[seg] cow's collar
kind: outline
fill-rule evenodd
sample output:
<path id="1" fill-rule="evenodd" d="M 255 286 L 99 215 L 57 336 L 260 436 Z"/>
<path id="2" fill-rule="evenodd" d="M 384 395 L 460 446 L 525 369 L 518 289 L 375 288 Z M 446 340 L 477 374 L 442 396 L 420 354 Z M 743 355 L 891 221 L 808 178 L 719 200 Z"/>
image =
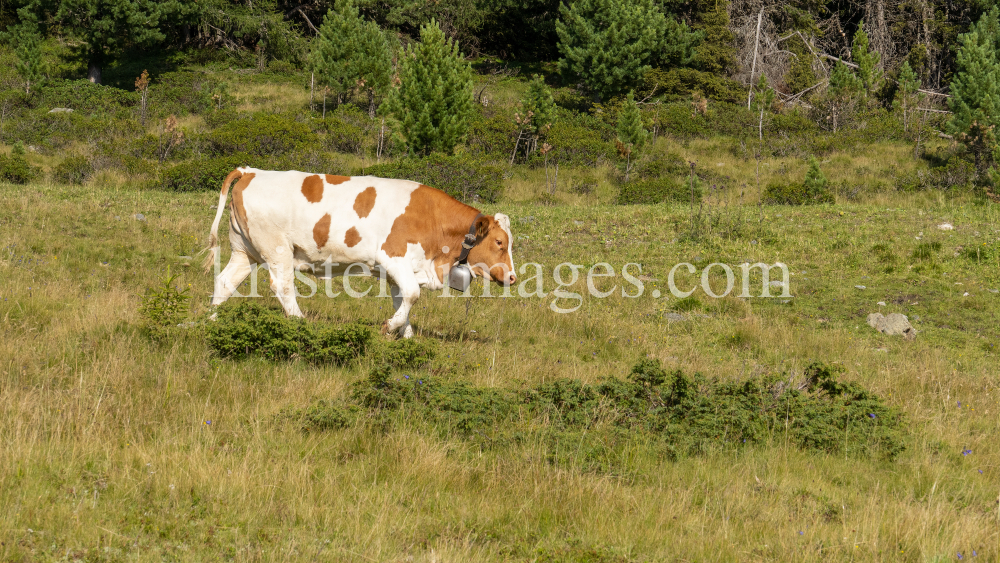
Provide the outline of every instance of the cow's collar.
<path id="1" fill-rule="evenodd" d="M 462 243 L 462 250 L 457 263 L 459 264 L 463 264 L 467 263 L 469 253 L 477 242 L 476 231 L 476 222 L 484 214 L 480 213 L 473 219 L 468 233 L 466 234 Z"/>

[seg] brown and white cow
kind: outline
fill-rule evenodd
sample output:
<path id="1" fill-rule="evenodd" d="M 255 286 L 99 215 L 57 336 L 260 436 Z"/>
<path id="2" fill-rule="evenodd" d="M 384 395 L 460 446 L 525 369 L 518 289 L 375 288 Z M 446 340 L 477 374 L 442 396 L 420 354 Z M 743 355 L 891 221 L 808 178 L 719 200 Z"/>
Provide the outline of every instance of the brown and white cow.
<path id="1" fill-rule="evenodd" d="M 267 264 L 271 287 L 287 315 L 303 316 L 295 298 L 294 277 L 295 269 L 340 274 L 351 264 L 381 265 L 391 283 L 395 313 L 383 326 L 384 333 L 399 330 L 407 338 L 413 335 L 407 317 L 422 288 L 443 289 L 449 271 L 459 258 L 463 241 L 475 221 L 476 242 L 467 258 L 473 274 L 506 286 L 516 281 L 511 252 L 510 218 L 500 213 L 490 217 L 434 188 L 406 180 L 314 174 L 295 171 L 269 171 L 240 167 L 229 174 L 222 185 L 218 209 L 211 230 L 206 269 L 213 268 L 219 256 L 218 229 L 232 182 L 236 182 L 232 189 L 230 226 L 231 258 L 224 270 L 216 277 L 212 305 L 219 305 L 228 299 L 251 271 L 254 264 Z"/>

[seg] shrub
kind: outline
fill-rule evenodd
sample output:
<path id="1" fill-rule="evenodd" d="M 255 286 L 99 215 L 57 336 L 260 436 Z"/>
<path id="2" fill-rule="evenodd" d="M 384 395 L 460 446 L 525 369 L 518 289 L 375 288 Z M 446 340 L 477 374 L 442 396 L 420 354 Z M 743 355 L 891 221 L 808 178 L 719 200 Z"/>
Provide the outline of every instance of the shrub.
<path id="1" fill-rule="evenodd" d="M 53 171 L 53 177 L 56 182 L 67 184 L 81 184 L 92 174 L 94 170 L 90 161 L 87 157 L 80 155 L 68 157 L 58 164 Z"/>
<path id="2" fill-rule="evenodd" d="M 206 140 L 212 153 L 217 156 L 244 153 L 257 156 L 273 156 L 296 151 L 318 142 L 318 138 L 307 125 L 278 115 L 268 114 L 256 114 L 247 119 L 240 119 L 226 123 L 206 136 Z"/>
<path id="3" fill-rule="evenodd" d="M 9 182 L 15 184 L 26 184 L 38 177 L 41 172 L 41 168 L 28 163 L 23 154 L 18 154 L 16 151 L 10 155 L 0 155 L 0 181 Z"/>
<path id="4" fill-rule="evenodd" d="M 625 205 L 630 204 L 654 204 L 672 201 L 683 202 L 689 202 L 692 197 L 689 181 L 681 181 L 669 176 L 638 180 L 627 183 L 622 186 L 616 203 Z M 701 200 L 701 186 L 696 182 L 694 197 L 696 202 Z"/>
<path id="5" fill-rule="evenodd" d="M 44 87 L 37 90 L 40 97 L 36 106 L 47 111 L 53 108 L 60 107 L 71 108 L 76 113 L 84 115 L 117 114 L 132 114 L 134 109 L 140 103 L 140 95 L 136 92 L 93 83 L 84 79 L 74 80 L 52 79 L 47 81 Z"/>
<path id="6" fill-rule="evenodd" d="M 805 185 L 800 183 L 792 183 L 772 182 L 767 185 L 762 196 L 764 204 L 773 205 L 804 205 L 813 204 L 834 203 L 834 196 L 825 188 L 819 191 L 808 190 Z"/>
<path id="7" fill-rule="evenodd" d="M 897 189 L 901 191 L 917 191 L 932 190 L 951 191 L 967 189 L 973 185 L 977 175 L 975 166 L 971 163 L 958 157 L 950 157 L 943 166 L 934 167 L 928 170 L 917 170 L 911 175 L 903 176 L 897 180 Z"/>
<path id="8" fill-rule="evenodd" d="M 220 307 L 217 313 L 217 320 L 206 325 L 207 344 L 223 358 L 242 359 L 257 356 L 273 361 L 291 359 L 294 355 L 315 363 L 329 363 L 342 364 L 363 354 L 373 336 L 371 329 L 359 325 L 334 326 L 318 322 L 309 322 L 299 317 L 286 317 L 281 311 L 268 308 L 256 302 L 246 300 L 234 305 Z"/>
<path id="9" fill-rule="evenodd" d="M 893 460 L 905 449 L 903 414 L 856 384 L 837 381 L 837 371 L 823 364 L 812 364 L 805 370 L 803 380 L 793 385 L 786 373 L 728 381 L 709 380 L 696 373 L 692 377 L 679 370 L 667 373 L 656 360 L 645 359 L 635 365 L 626 379 L 613 376 L 599 384 L 588 384 L 569 379 L 559 379 L 518 391 L 412 376 L 393 377 L 391 369 L 383 365 L 373 369 L 367 378 L 355 384 L 347 405 L 338 409 L 339 413 L 355 408 L 383 417 L 405 405 L 408 423 L 449 438 L 457 436 L 475 442 L 482 448 L 498 448 L 505 444 L 538 443 L 544 448 L 542 454 L 550 463 L 571 465 L 617 473 L 638 448 L 653 449 L 669 457 L 696 455 L 718 449 L 738 449 L 772 440 L 776 435 L 801 449 L 859 457 Z"/>
<path id="10" fill-rule="evenodd" d="M 219 157 L 196 159 L 178 164 L 166 170 L 161 179 L 161 188 L 168 190 L 182 192 L 209 190 L 218 190 L 226 176 L 235 168 L 246 165 L 259 159 L 246 154 L 233 154 Z"/>
<path id="11" fill-rule="evenodd" d="M 475 154 L 497 159 L 509 159 L 514 147 L 514 141 L 517 135 L 517 127 L 511 119 L 500 114 L 487 117 L 477 111 L 470 121 L 470 129 L 468 135 L 467 144 L 469 151 Z"/>
<path id="12" fill-rule="evenodd" d="M 382 361 L 393 368 L 398 369 L 415 369 L 428 362 L 436 356 L 436 349 L 431 341 L 411 339 L 404 339 L 391 342 L 382 355 Z"/>
<path id="13" fill-rule="evenodd" d="M 651 88 L 656 87 L 658 92 L 677 98 L 687 99 L 696 91 L 712 100 L 733 103 L 746 102 L 746 87 L 736 81 L 728 79 L 718 73 L 704 72 L 688 68 L 675 68 L 670 70 L 654 69 L 645 75 L 646 87 Z"/>
<path id="14" fill-rule="evenodd" d="M 155 341 L 163 341 L 169 334 L 186 316 L 189 310 L 190 295 L 188 295 L 189 288 L 179 289 L 174 285 L 178 276 L 170 274 L 168 269 L 167 277 L 163 279 L 159 286 L 147 289 L 140 311 L 140 315 L 143 320 L 143 329 L 150 338 Z"/>
<path id="15" fill-rule="evenodd" d="M 315 120 L 315 127 L 326 135 L 327 145 L 340 152 L 355 154 L 362 154 L 366 144 L 369 140 L 369 131 L 375 123 L 367 115 L 362 113 L 356 106 L 349 104 L 343 104 L 335 111 L 330 113 L 325 119 Z"/>
<path id="16" fill-rule="evenodd" d="M 436 153 L 426 158 L 407 158 L 368 167 L 357 171 L 355 175 L 369 175 L 390 178 L 401 178 L 419 182 L 439 189 L 462 201 L 482 200 L 488 202 L 496 202 L 502 194 L 502 169 L 486 160 L 463 154 L 451 156 Z"/>
<path id="17" fill-rule="evenodd" d="M 549 155 L 550 161 L 554 160 L 564 165 L 595 166 L 602 160 L 607 160 L 615 154 L 614 146 L 603 139 L 599 131 L 560 119 L 552 126 L 547 135 L 546 140 L 553 148 Z"/>

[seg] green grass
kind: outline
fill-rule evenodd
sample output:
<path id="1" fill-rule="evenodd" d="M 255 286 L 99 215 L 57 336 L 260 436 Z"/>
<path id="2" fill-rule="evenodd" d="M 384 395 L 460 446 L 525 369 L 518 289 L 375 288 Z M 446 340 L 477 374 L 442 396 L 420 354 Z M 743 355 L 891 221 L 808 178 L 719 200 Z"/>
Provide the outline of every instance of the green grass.
<path id="1" fill-rule="evenodd" d="M 806 207 L 758 206 L 761 190 L 770 182 L 801 182 L 807 165 L 799 155 L 754 159 L 755 144 L 726 136 L 677 138 L 661 133 L 640 159 L 665 160 L 673 154 L 705 173 L 703 204 L 616 205 L 621 175 L 614 161 L 591 167 L 560 167 L 556 193 L 548 195 L 544 168 L 506 164 L 502 199 L 482 209 L 512 216 L 515 264 L 543 263 L 546 296 L 443 298 L 426 291 L 411 313 L 417 346 L 375 339 L 359 358 L 340 365 L 307 360 L 223 359 L 211 349 L 203 328 L 213 281 L 198 268 L 218 192 L 170 193 L 151 189 L 170 163 L 129 171 L 111 158 L 134 147 L 130 138 L 109 149 L 81 138 L 26 156 L 47 175 L 69 155 L 82 154 L 105 164 L 82 185 L 0 185 L 0 561 L 522 561 L 577 562 L 686 561 L 943 561 L 975 553 L 985 561 L 1000 559 L 998 350 L 1000 291 L 1000 211 L 962 190 L 899 193 L 900 178 L 914 178 L 949 159 L 952 149 L 936 140 L 927 147 L 929 158 L 914 160 L 910 142 L 892 141 L 846 146 L 845 137 L 828 136 L 830 150 L 819 158 L 837 203 Z M 705 420 L 725 420 L 713 393 L 751 380 L 778 400 L 817 361 L 844 371 L 839 377 L 902 415 L 902 451 L 894 459 L 856 454 L 849 419 L 843 448 L 802 448 L 796 420 L 774 414 L 746 446 L 729 447 L 702 427 L 703 448 L 666 450 L 658 416 L 602 395 L 579 414 L 535 401 L 553 389 L 605 389 L 646 357 L 697 382 Z M 182 69 L 230 86 L 227 108 L 309 118 L 306 74 L 249 73 L 213 64 Z M 390 299 L 349 297 L 300 299 L 310 327 L 379 326 L 391 313 Z M 678 262 L 731 264 L 738 274 L 735 294 L 716 300 L 698 290 L 687 300 L 670 296 L 666 277 Z M 186 328 L 164 326 L 154 340 L 141 310 L 148 289 L 161 289 L 168 272 L 193 298 Z M 788 263 L 792 299 L 739 298 L 739 263 Z M 437 395 L 401 401 L 398 410 L 365 402 L 359 388 L 402 385 L 406 375 L 432 386 Z M 864 322 L 871 312 L 907 314 L 919 333 L 914 342 L 881 335 Z M 525 85 L 520 77 L 488 87 L 485 113 L 512 116 Z M 373 164 L 372 130 L 358 154 L 333 153 L 323 132 L 317 151 L 349 172 Z M 565 290 L 582 294 L 581 301 L 554 298 L 553 268 L 564 261 L 583 266 L 579 280 Z M 588 296 L 585 270 L 605 261 L 619 272 L 597 286 L 619 290 L 603 300 Z M 192 142 L 213 130 L 211 115 L 179 111 L 179 127 Z M 159 136 L 164 117 L 180 103 L 161 90 L 144 131 Z M 622 297 L 624 264 L 641 264 L 642 297 Z M 262 272 L 260 304 L 277 308 Z M 205 148 L 195 143 L 173 155 L 184 162 Z M 699 282 L 682 268 L 675 281 L 684 290 Z M 709 279 L 718 291 L 726 282 L 719 267 Z M 578 305 L 576 313 L 556 314 L 550 307 Z M 125 67 L 107 73 L 129 84 Z M 398 367 L 377 381 L 386 360 Z M 795 141 L 776 141 L 790 153 Z"/>
<path id="2" fill-rule="evenodd" d="M 554 462 L 537 431 L 521 442 L 495 448 L 437 429 L 405 407 L 384 418 L 363 416 L 310 431 L 288 413 L 343 401 L 377 363 L 377 353 L 338 369 L 304 362 L 226 361 L 212 355 L 199 329 L 179 330 L 162 345 L 145 338 L 139 313 L 142 296 L 171 270 L 195 297 L 191 319 L 205 312 L 212 281 L 189 260 L 204 244 L 216 196 L 211 193 L 172 194 L 92 181 L 83 187 L 0 185 L 0 319 L 0 459 L 0 559 L 13 561 L 84 560 L 628 561 L 673 560 L 929 560 L 975 551 L 987 560 L 998 556 L 996 488 L 1000 459 L 995 443 L 1000 407 L 996 378 L 999 296 L 997 209 L 962 200 L 899 195 L 890 202 L 800 208 L 708 207 L 702 231 L 691 237 L 691 210 L 684 206 L 537 205 L 507 201 L 484 209 L 512 215 L 516 261 L 547 265 L 641 262 L 647 291 L 641 298 L 588 298 L 584 277 L 572 289 L 586 295 L 578 312 L 561 316 L 548 309 L 553 297 L 442 299 L 426 291 L 411 315 L 419 340 L 436 343 L 436 359 L 408 374 L 455 384 L 518 391 L 566 377 L 591 385 L 626 376 L 638 359 L 649 355 L 668 368 L 729 382 L 766 374 L 799 377 L 814 360 L 844 367 L 843 379 L 883 398 L 907 420 L 905 451 L 894 461 L 801 451 L 779 429 L 757 446 L 669 458 L 636 451 L 610 464 L 628 471 L 602 471 L 571 455 Z M 698 303 L 649 296 L 677 261 L 704 264 L 783 261 L 791 267 L 793 300 L 697 297 Z M 377 327 L 389 315 L 390 299 L 348 297 L 301 299 L 307 318 Z M 914 343 L 886 337 L 864 324 L 867 313 L 907 313 L 920 333 Z M 663 315 L 678 308 L 690 319 L 672 323 Z M 953 232 L 935 228 L 945 220 L 957 226 Z M 967 248 L 989 248 L 971 260 Z M 937 248 L 930 259 L 919 248 Z"/>

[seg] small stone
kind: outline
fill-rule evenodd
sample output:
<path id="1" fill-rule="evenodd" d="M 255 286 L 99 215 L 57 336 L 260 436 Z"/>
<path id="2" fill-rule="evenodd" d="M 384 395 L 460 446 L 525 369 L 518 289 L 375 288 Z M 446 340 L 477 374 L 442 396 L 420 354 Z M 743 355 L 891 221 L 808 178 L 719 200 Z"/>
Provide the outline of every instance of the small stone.
<path id="1" fill-rule="evenodd" d="M 573 221 L 575 225 L 580 226 L 584 225 L 584 221 L 575 220 Z"/>
<path id="2" fill-rule="evenodd" d="M 520 218 L 519 221 L 523 223 L 531 223 L 535 221 L 535 217 L 533 216 L 526 216 Z"/>
<path id="3" fill-rule="evenodd" d="M 866 289 L 866 286 L 862 285 L 855 285 L 854 287 L 857 289 L 862 290 Z"/>
<path id="4" fill-rule="evenodd" d="M 677 322 L 686 321 L 688 318 L 683 315 L 672 312 L 668 312 L 664 316 L 667 320 L 673 322 Z"/>
<path id="5" fill-rule="evenodd" d="M 884 301 L 880 301 L 876 303 L 878 304 L 876 305 L 882 306 L 886 306 L 886 303 Z"/>
<path id="6" fill-rule="evenodd" d="M 134 216 L 136 220 L 141 221 L 145 221 L 146 219 L 145 215 L 141 213 L 138 213 Z"/>
<path id="7" fill-rule="evenodd" d="M 770 281 L 769 284 L 772 287 L 782 287 L 784 286 L 784 282 L 775 280 L 774 281 Z"/>
<path id="8" fill-rule="evenodd" d="M 963 295 L 963 297 L 966 297 L 970 295 L 969 292 L 965 292 Z"/>
<path id="9" fill-rule="evenodd" d="M 1000 290 L 996 289 L 989 289 L 990 292 L 996 294 L 1000 293 Z"/>
<path id="10" fill-rule="evenodd" d="M 946 222 L 941 224 L 936 227 L 940 230 L 947 231 L 953 230 L 954 226 L 951 224 Z"/>
<path id="11" fill-rule="evenodd" d="M 74 110 L 70 108 L 53 108 L 47 113 L 72 113 Z"/>

